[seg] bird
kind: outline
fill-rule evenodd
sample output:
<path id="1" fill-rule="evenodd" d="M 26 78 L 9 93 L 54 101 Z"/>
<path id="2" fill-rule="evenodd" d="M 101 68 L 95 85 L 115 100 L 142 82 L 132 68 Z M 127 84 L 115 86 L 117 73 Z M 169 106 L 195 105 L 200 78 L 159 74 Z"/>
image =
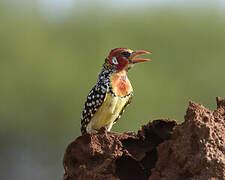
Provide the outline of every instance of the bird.
<path id="1" fill-rule="evenodd" d="M 116 48 L 111 50 L 105 61 L 101 70 L 98 76 L 97 82 L 91 90 L 88 95 L 82 112 L 81 119 L 81 134 L 93 133 L 97 133 L 102 127 L 106 128 L 109 133 L 112 127 L 121 116 L 128 104 L 130 104 L 133 96 L 133 89 L 127 75 L 128 70 L 132 68 L 135 64 L 141 62 L 150 61 L 150 59 L 135 59 L 136 56 L 146 54 L 151 54 L 151 52 L 140 50 L 135 51 L 130 49 L 124 48 Z"/>

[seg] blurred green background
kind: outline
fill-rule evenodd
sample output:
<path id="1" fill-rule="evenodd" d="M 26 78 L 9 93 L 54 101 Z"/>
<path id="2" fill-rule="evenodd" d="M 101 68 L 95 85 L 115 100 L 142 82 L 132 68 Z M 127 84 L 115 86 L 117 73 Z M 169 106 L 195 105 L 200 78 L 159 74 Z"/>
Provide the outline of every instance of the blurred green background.
<path id="1" fill-rule="evenodd" d="M 140 49 L 154 52 L 151 56 L 152 62 L 140 64 L 128 72 L 135 91 L 135 95 L 132 103 L 112 130 L 120 132 L 127 131 L 135 131 L 150 120 L 161 118 L 172 118 L 182 122 L 189 100 L 201 103 L 212 110 L 216 107 L 215 96 L 225 96 L 225 12 L 225 1 L 219 1 L 184 1 L 178 2 L 174 0 L 157 1 L 135 0 L 96 1 L 62 0 L 40 0 L 32 1 L 0 0 L 0 123 L 0 165 L 1 179 L 34 180 L 61 180 L 63 175 L 62 160 L 64 151 L 68 143 L 80 135 L 80 116 L 84 102 L 89 91 L 96 82 L 98 73 L 105 58 L 111 49 L 118 47 L 127 47 L 135 50 Z"/>

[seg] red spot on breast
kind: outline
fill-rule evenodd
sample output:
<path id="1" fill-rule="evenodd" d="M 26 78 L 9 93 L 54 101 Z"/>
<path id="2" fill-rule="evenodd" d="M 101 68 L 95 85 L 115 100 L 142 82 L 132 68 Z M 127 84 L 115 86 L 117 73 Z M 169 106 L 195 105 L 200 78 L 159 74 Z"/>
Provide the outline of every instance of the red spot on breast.
<path id="1" fill-rule="evenodd" d="M 126 75 L 126 74 L 125 70 L 124 72 L 117 73 L 112 76 L 112 88 L 114 93 L 119 96 L 124 96 L 130 93 L 132 89 L 131 85 Z"/>

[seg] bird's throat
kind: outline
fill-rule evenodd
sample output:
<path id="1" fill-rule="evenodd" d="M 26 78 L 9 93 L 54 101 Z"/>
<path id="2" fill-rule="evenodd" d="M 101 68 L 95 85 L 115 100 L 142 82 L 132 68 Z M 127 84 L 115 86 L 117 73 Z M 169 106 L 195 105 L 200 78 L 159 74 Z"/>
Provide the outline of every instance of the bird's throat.
<path id="1" fill-rule="evenodd" d="M 126 74 L 126 71 L 120 71 L 122 72 L 113 73 L 111 77 L 111 79 L 112 85 L 111 83 L 113 93 L 117 96 L 121 96 L 122 97 L 127 95 L 132 91 L 132 87 L 128 78 Z"/>

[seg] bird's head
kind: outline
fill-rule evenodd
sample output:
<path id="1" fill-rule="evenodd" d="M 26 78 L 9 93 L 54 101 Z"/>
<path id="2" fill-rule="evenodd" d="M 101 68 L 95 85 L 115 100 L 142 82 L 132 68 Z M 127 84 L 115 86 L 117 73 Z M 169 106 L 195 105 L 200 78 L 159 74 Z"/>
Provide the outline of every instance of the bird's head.
<path id="1" fill-rule="evenodd" d="M 115 69 L 118 72 L 125 70 L 127 71 L 129 69 L 135 64 L 141 62 L 149 61 L 149 59 L 134 59 L 136 56 L 146 54 L 151 54 L 151 52 L 149 52 L 142 50 L 138 50 L 134 51 L 130 49 L 122 48 L 118 48 L 111 50 L 111 51 L 106 59 L 105 65 L 108 67 Z"/>

